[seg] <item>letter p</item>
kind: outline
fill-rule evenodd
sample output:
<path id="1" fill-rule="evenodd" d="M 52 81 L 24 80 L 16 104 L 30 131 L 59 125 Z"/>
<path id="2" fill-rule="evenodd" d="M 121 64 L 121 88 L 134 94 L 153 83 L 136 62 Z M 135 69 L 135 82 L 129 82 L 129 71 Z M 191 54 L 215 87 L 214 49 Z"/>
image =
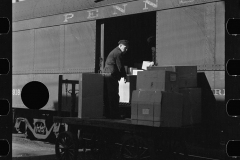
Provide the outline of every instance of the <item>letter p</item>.
<path id="1" fill-rule="evenodd" d="M 65 17 L 64 22 L 68 22 L 68 19 L 70 19 L 74 17 L 74 14 L 70 13 L 69 14 L 65 14 L 64 17 Z"/>

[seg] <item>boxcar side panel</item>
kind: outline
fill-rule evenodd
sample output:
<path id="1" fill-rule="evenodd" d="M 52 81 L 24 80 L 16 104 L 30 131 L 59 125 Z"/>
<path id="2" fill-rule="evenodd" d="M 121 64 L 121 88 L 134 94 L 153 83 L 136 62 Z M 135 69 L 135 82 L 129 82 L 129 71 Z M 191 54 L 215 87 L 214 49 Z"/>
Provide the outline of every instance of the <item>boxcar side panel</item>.
<path id="1" fill-rule="evenodd" d="M 35 29 L 35 45 L 34 64 L 34 71 L 35 73 L 39 72 L 50 71 L 59 71 L 60 65 L 60 47 L 61 43 L 60 39 L 61 33 L 60 26 L 55 26 L 53 27 L 49 27 L 45 28 Z"/>
<path id="2" fill-rule="evenodd" d="M 33 75 L 31 74 L 27 74 L 25 75 L 13 75 L 12 78 L 12 84 L 13 94 L 12 101 L 13 105 L 12 103 L 13 108 L 17 107 L 18 108 L 26 108 L 26 107 L 23 103 L 21 97 L 21 93 L 22 89 L 26 83 L 27 84 L 29 82 L 33 81 Z"/>
<path id="3" fill-rule="evenodd" d="M 13 43 L 12 49 L 13 55 L 12 59 L 13 61 L 13 74 L 18 73 L 24 73 L 31 72 L 33 69 L 33 64 L 34 46 L 34 30 L 25 30 L 27 31 L 15 32 L 13 35 L 12 41 Z"/>
<path id="4" fill-rule="evenodd" d="M 216 21 L 216 17 L 220 16 L 215 14 L 220 12 L 216 12 L 217 3 L 209 3 L 205 4 L 192 6 L 161 11 L 157 12 L 157 42 L 156 46 L 157 52 L 157 60 L 159 65 L 196 65 L 200 66 L 207 65 L 214 65 L 216 60 L 215 61 L 216 51 L 216 43 L 217 41 L 218 55 L 218 59 L 223 59 L 224 51 L 222 47 L 220 47 L 224 42 L 223 29 L 222 31 L 223 20 L 221 19 Z M 217 21 L 222 26 L 217 28 L 221 31 L 220 33 L 216 31 Z M 224 61 L 220 60 L 217 63 L 221 63 Z"/>
<path id="5" fill-rule="evenodd" d="M 215 58 L 216 56 L 215 64 L 221 64 L 225 66 L 224 63 L 225 65 L 225 4 L 222 2 L 218 2 L 220 3 L 216 3 L 216 45 Z"/>
<path id="6" fill-rule="evenodd" d="M 76 71 L 76 70 L 80 72 L 94 72 L 95 64 L 95 53 L 96 25 L 96 21 L 91 21 L 87 22 L 79 23 L 65 25 L 65 47 L 64 70 L 68 72 Z"/>

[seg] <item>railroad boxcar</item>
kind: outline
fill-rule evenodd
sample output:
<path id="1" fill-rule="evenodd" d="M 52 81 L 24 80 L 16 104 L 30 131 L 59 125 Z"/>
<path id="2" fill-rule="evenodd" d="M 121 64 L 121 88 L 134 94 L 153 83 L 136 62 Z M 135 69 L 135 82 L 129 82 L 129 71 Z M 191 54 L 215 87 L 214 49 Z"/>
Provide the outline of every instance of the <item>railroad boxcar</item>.
<path id="1" fill-rule="evenodd" d="M 210 127 L 214 126 L 216 129 L 212 135 L 216 135 L 214 139 L 220 142 L 223 140 L 221 135 L 230 133 L 226 131 L 230 123 L 235 121 L 226 114 L 225 99 L 225 50 L 226 46 L 225 39 L 226 30 L 225 25 L 226 22 L 225 15 L 226 10 L 224 1 L 220 0 L 100 0 L 26 0 L 13 3 L 13 24 L 12 28 L 13 40 L 13 113 L 13 117 L 14 129 L 20 132 L 26 132 L 33 137 L 40 139 L 45 139 L 55 132 L 56 135 L 64 124 L 53 124 L 52 117 L 57 114 L 58 108 L 58 76 L 63 75 L 64 79 L 75 80 L 79 80 L 79 74 L 87 72 L 100 73 L 103 69 L 105 60 L 109 52 L 115 47 L 120 39 L 127 39 L 131 42 L 131 46 L 125 62 L 126 66 L 131 67 L 138 67 L 136 64 L 152 60 L 150 48 L 147 44 L 147 38 L 151 36 L 156 36 L 156 60 L 159 66 L 197 66 L 198 73 L 204 73 L 202 79 L 199 79 L 198 85 L 204 88 L 211 88 L 210 98 L 212 95 L 214 100 L 206 104 L 207 110 L 205 124 Z M 41 110 L 29 110 L 23 103 L 21 99 L 21 89 L 30 81 L 39 81 L 46 85 L 49 91 L 49 101 Z M 62 107 L 65 116 L 68 116 L 71 108 L 71 98 L 68 91 L 72 89 L 70 85 L 64 85 Z M 121 106 L 122 110 L 129 112 L 130 102 Z M 78 105 L 76 102 L 75 106 L 76 110 Z"/>

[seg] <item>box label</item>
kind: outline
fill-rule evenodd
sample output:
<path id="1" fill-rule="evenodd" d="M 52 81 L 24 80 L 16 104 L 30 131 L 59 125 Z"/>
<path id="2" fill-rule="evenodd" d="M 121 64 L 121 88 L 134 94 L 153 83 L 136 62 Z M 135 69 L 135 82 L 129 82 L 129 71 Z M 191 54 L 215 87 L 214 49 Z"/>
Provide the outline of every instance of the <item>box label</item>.
<path id="1" fill-rule="evenodd" d="M 177 77 L 176 74 L 170 74 L 170 81 L 176 81 L 177 78 L 175 77 Z"/>
<path id="2" fill-rule="evenodd" d="M 142 114 L 147 115 L 145 114 L 149 114 L 149 109 L 142 109 Z"/>

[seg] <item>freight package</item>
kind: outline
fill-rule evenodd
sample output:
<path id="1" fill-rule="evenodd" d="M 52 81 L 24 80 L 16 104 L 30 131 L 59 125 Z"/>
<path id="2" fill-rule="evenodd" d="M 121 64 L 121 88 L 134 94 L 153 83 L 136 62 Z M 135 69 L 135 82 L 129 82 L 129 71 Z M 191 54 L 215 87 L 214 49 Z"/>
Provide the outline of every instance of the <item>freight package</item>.
<path id="1" fill-rule="evenodd" d="M 176 67 L 176 72 L 178 76 L 178 82 L 179 88 L 193 88 L 197 87 L 197 66 L 176 66 L 175 69 Z"/>
<path id="2" fill-rule="evenodd" d="M 157 126 L 166 127 L 178 127 L 182 126 L 182 116 L 183 102 L 183 98 L 182 94 L 171 92 L 154 91 L 150 90 L 135 90 L 133 93 L 133 97 L 131 107 L 131 112 L 132 110 L 131 116 L 132 114 L 131 119 L 140 120 L 139 123 L 143 124 L 151 122 L 160 122 L 158 123 L 154 123 L 154 126 L 159 125 Z M 145 121 L 149 121 L 150 122 L 145 122 Z"/>
<path id="3" fill-rule="evenodd" d="M 131 119 L 137 119 L 138 105 L 138 97 L 140 93 L 140 90 L 134 90 L 132 93 L 131 108 Z"/>
<path id="4" fill-rule="evenodd" d="M 102 118 L 103 116 L 103 77 L 101 74 L 91 73 L 82 73 L 80 74 L 79 83 L 79 93 L 78 114 L 78 118 Z"/>
<path id="5" fill-rule="evenodd" d="M 119 82 L 119 90 L 120 102 L 123 103 L 130 103 L 131 101 L 132 94 L 133 90 L 136 90 L 136 82 L 137 76 L 135 75 L 127 75 L 126 80 L 126 84 L 124 78 L 121 78 Z"/>
<path id="6" fill-rule="evenodd" d="M 183 102 L 183 98 L 182 94 L 170 92 L 162 92 L 162 100 L 161 105 L 162 105 L 161 109 L 160 118 L 161 126 L 164 127 L 181 127 L 182 125 L 182 120 Z M 157 112 L 158 114 L 160 113 L 158 112 Z M 155 112 L 154 114 L 156 114 Z"/>
<path id="7" fill-rule="evenodd" d="M 147 90 L 149 91 L 141 90 L 134 90 L 132 94 L 131 109 L 131 119 L 136 119 L 149 120 L 153 120 L 153 98 L 154 91 Z M 140 111 L 143 114 L 139 114 Z"/>
<path id="8" fill-rule="evenodd" d="M 201 122 L 201 89 L 199 88 L 183 88 L 185 89 L 180 89 L 179 92 L 183 94 L 183 100 L 184 98 L 183 105 L 183 123 L 182 121 L 183 126 L 191 125 L 196 124 L 202 123 Z"/>
<path id="9" fill-rule="evenodd" d="M 154 107 L 153 109 L 154 105 L 153 106 L 154 102 L 154 97 L 155 91 L 147 90 L 142 90 L 139 92 L 138 99 L 138 111 L 137 116 L 138 114 L 137 118 L 138 120 L 142 120 L 153 121 Z"/>
<path id="10" fill-rule="evenodd" d="M 119 95 L 120 99 L 119 102 L 124 103 L 129 103 L 130 97 L 130 89 L 129 91 L 130 87 L 130 83 L 128 82 L 125 83 L 125 82 L 124 78 L 121 78 L 119 82 Z"/>
<path id="11" fill-rule="evenodd" d="M 177 73 L 178 85 L 179 88 L 192 88 L 197 87 L 197 66 L 152 66 L 154 67 L 149 67 L 146 69 L 150 71 L 157 70 L 162 70 L 175 72 Z"/>
<path id="12" fill-rule="evenodd" d="M 138 73 L 137 78 L 137 89 L 146 90 L 152 90 L 169 91 L 178 92 L 177 75 L 175 72 L 164 71 L 160 70 L 155 70 L 157 71 L 143 71 Z"/>

